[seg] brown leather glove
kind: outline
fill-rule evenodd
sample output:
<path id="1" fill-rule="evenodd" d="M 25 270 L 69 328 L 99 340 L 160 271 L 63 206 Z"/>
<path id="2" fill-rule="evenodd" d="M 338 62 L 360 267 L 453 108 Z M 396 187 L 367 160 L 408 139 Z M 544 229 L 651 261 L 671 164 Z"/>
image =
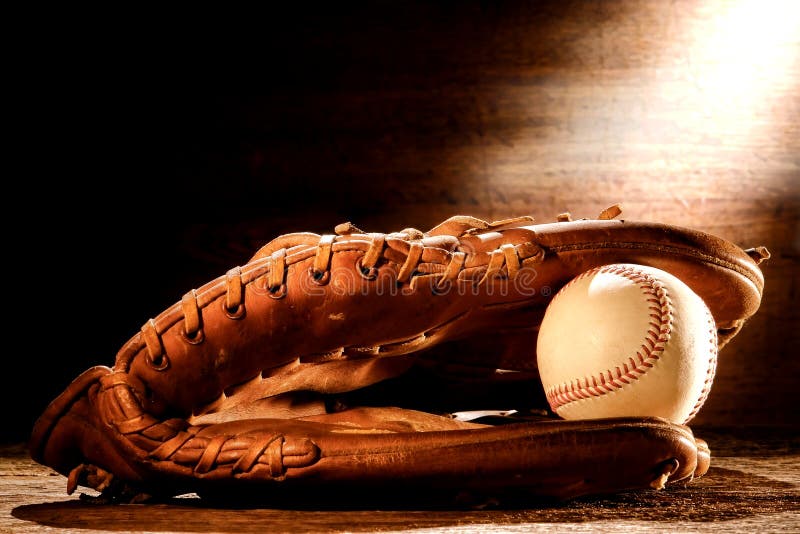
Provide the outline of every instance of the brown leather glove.
<path id="1" fill-rule="evenodd" d="M 468 491 L 487 496 L 507 494 L 561 498 L 653 487 L 702 475 L 709 466 L 709 450 L 687 427 L 656 419 L 615 419 L 569 422 L 538 416 L 535 409 L 545 405 L 535 365 L 536 330 L 547 304 L 560 287 L 582 272 L 607 263 L 637 263 L 663 269 L 682 279 L 707 303 L 717 323 L 720 347 L 729 341 L 759 306 L 764 281 L 757 263 L 769 256 L 764 248 L 745 251 L 715 236 L 670 225 L 613 220 L 620 210 L 612 206 L 596 220 L 570 221 L 566 214 L 555 223 L 537 225 L 528 217 L 488 223 L 471 217 L 455 216 L 425 233 L 412 229 L 390 234 L 366 233 L 347 223 L 336 228 L 336 235 L 289 234 L 268 243 L 245 265 L 185 295 L 180 302 L 148 322 L 119 352 L 113 368 L 95 367 L 80 375 L 46 410 L 34 427 L 30 448 L 33 458 L 67 476 L 69 493 L 80 484 L 98 489 L 111 501 L 188 493 L 277 497 L 319 491 L 328 496 L 381 488 L 381 493 L 439 492 L 446 496 Z M 516 409 L 514 418 L 487 411 L 483 417 L 452 417 L 452 412 Z"/>

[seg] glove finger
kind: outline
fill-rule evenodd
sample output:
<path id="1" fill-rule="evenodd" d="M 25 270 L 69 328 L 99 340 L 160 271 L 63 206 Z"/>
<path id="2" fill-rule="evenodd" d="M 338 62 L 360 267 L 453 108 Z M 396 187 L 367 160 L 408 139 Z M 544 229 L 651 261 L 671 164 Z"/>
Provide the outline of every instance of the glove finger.
<path id="1" fill-rule="evenodd" d="M 314 485 L 377 487 L 389 480 L 397 486 L 503 492 L 516 488 L 536 496 L 563 499 L 582 495 L 651 487 L 660 488 L 666 483 L 691 478 L 698 470 L 698 443 L 688 428 L 658 419 L 618 419 L 587 421 L 557 421 L 488 427 L 400 409 L 391 412 L 356 410 L 298 420 L 254 419 L 196 427 L 171 420 L 156 420 L 144 412 L 122 375 L 100 368 L 86 374 L 69 388 L 73 398 L 59 397 L 51 414 L 58 414 L 49 430 L 48 448 L 39 455 L 65 475 L 84 463 L 95 465 L 133 484 L 143 480 L 161 480 L 154 490 L 164 495 L 207 489 L 211 491 L 238 479 L 270 487 L 280 484 L 291 486 L 313 480 Z M 69 457 L 53 456 L 63 450 L 73 450 Z M 72 440 L 69 447 L 61 440 L 67 436 Z"/>

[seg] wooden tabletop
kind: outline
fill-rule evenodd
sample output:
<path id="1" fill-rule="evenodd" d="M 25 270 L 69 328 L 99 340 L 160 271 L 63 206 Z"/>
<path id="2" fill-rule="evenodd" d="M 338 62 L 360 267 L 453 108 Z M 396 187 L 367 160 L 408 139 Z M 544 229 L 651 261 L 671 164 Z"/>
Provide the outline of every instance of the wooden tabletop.
<path id="1" fill-rule="evenodd" d="M 356 502 L 347 507 L 332 507 L 327 503 L 305 503 L 303 508 L 283 509 L 230 506 L 213 508 L 195 497 L 178 498 L 166 504 L 124 505 L 98 505 L 82 501 L 77 495 L 67 496 L 65 478 L 31 461 L 21 445 L 3 448 L 0 457 L 0 532 L 129 532 L 400 532 L 405 531 L 446 532 L 552 532 L 582 532 L 600 530 L 616 532 L 667 531 L 694 532 L 711 530 L 721 532 L 800 532 L 800 430 L 791 427 L 695 428 L 696 433 L 710 442 L 714 455 L 712 467 L 706 476 L 682 487 L 581 499 L 554 505 L 536 504 L 510 509 L 489 502 L 481 509 L 392 509 L 391 489 L 387 488 L 386 505 L 362 509 Z"/>

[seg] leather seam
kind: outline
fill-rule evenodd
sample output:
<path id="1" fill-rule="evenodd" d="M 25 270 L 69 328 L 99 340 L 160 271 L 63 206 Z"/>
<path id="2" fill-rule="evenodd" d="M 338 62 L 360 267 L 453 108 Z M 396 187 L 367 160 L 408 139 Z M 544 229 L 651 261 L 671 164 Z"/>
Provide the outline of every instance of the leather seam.
<path id="1" fill-rule="evenodd" d="M 561 295 L 565 289 L 577 281 L 588 276 L 607 273 L 624 277 L 638 286 L 647 303 L 650 314 L 650 320 L 641 344 L 634 354 L 612 369 L 607 369 L 596 374 L 570 380 L 547 389 L 546 398 L 552 410 L 556 412 L 562 407 L 577 401 L 601 396 L 617 391 L 639 379 L 661 358 L 665 345 L 669 341 L 673 323 L 673 306 L 667 291 L 653 276 L 631 266 L 608 265 L 586 271 L 571 281 L 554 299 Z"/>
<path id="2" fill-rule="evenodd" d="M 598 242 L 579 243 L 567 245 L 555 245 L 549 246 L 543 245 L 543 247 L 553 252 L 567 252 L 601 248 L 609 249 L 616 248 L 621 249 L 644 250 L 680 254 L 735 271 L 745 277 L 757 287 L 760 295 L 763 291 L 763 284 L 758 280 L 753 278 L 751 273 L 734 263 L 709 255 L 698 252 L 693 249 L 668 245 L 660 245 L 656 248 L 637 242 L 615 242 Z"/>

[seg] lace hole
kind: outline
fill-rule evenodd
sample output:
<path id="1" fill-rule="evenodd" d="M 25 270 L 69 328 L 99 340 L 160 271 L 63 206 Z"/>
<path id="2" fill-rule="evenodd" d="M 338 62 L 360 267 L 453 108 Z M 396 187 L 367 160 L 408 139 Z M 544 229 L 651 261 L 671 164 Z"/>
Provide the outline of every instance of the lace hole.
<path id="1" fill-rule="evenodd" d="M 362 261 L 363 258 L 359 257 L 355 262 L 356 270 L 363 279 L 370 280 L 375 280 L 378 275 L 378 270 L 375 266 L 367 268 L 363 266 Z"/>
<path id="2" fill-rule="evenodd" d="M 453 286 L 453 282 L 449 280 L 445 280 L 438 283 L 432 284 L 431 288 L 432 294 L 437 295 L 444 295 L 450 292 Z"/>
<path id="3" fill-rule="evenodd" d="M 148 353 L 145 359 L 149 366 L 156 370 L 160 371 L 166 369 L 169 365 L 169 360 L 165 354 L 159 354 L 156 358 L 152 358 Z"/>
<path id="4" fill-rule="evenodd" d="M 318 271 L 313 268 L 309 268 L 309 275 L 314 283 L 318 285 L 326 285 L 330 280 L 330 271 Z"/>
<path id="5" fill-rule="evenodd" d="M 270 287 L 267 288 L 267 293 L 270 298 L 277 299 L 281 299 L 286 296 L 287 290 L 286 284 L 285 283 L 278 286 Z"/>
<path id="6" fill-rule="evenodd" d="M 197 331 L 191 334 L 187 333 L 185 329 L 181 329 L 181 335 L 184 340 L 185 341 L 190 344 L 195 345 L 202 343 L 205 338 L 202 328 Z"/>
<path id="7" fill-rule="evenodd" d="M 225 299 L 222 299 L 221 302 L 223 311 L 229 319 L 237 320 L 243 318 L 245 314 L 245 308 L 244 303 L 241 303 L 237 306 L 233 308 L 229 308 L 226 306 Z"/>

